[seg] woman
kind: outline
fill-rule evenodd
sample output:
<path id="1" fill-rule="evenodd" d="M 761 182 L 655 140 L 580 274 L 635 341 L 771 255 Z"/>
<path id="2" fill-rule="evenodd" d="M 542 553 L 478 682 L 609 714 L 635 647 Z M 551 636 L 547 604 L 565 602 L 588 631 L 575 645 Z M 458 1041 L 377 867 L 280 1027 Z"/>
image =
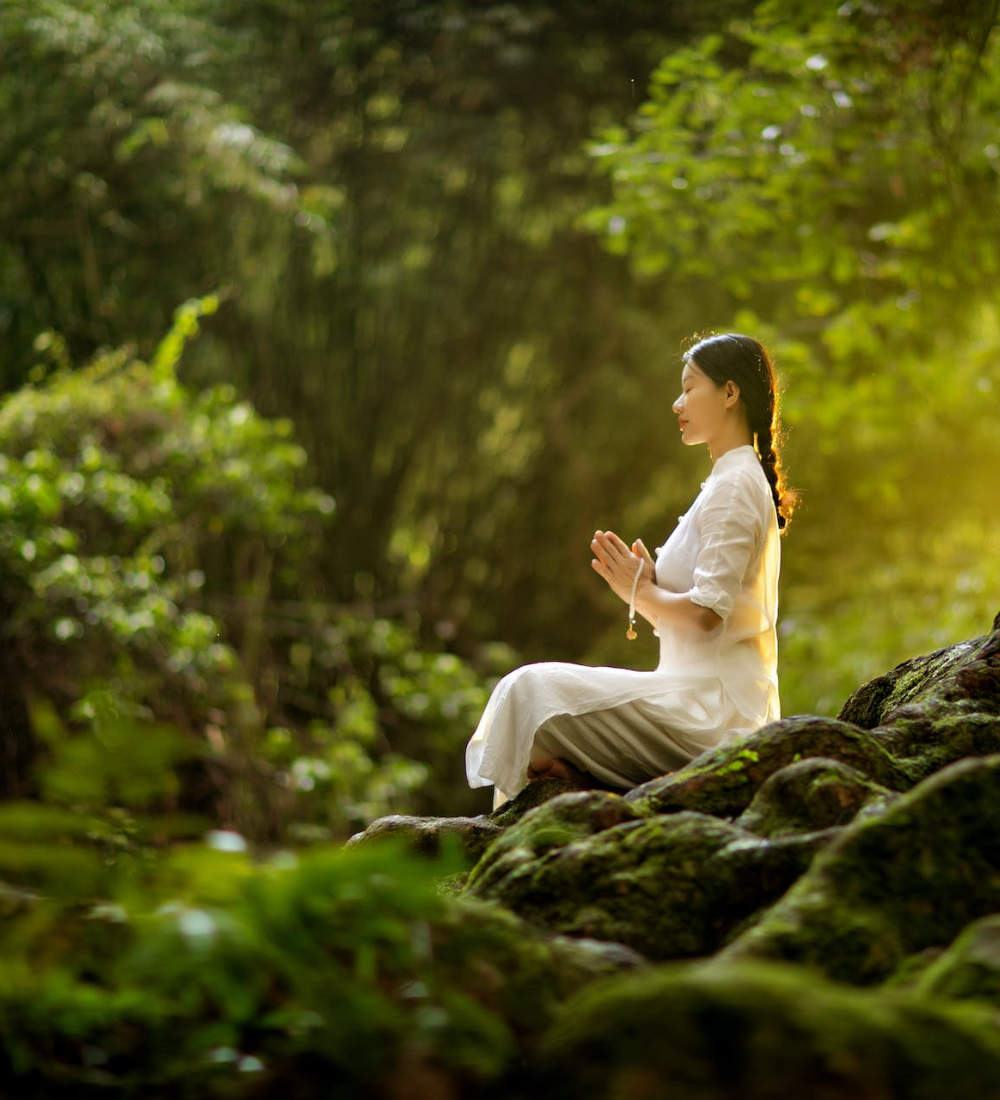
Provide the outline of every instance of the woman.
<path id="1" fill-rule="evenodd" d="M 624 789 L 681 767 L 700 753 L 742 737 L 779 716 L 775 633 L 780 534 L 790 517 L 795 495 L 786 489 L 777 450 L 779 427 L 774 370 L 765 348 L 748 336 L 728 333 L 700 340 L 684 355 L 680 395 L 672 405 L 685 445 L 707 444 L 714 465 L 698 496 L 653 560 L 640 539 L 628 547 L 614 532 L 597 530 L 591 543 L 593 568 L 629 607 L 628 637 L 632 637 L 635 611 L 651 623 L 660 641 L 659 667 L 651 672 L 547 662 L 518 668 L 498 682 L 465 753 L 469 786 L 495 785 L 494 808 L 521 790 L 532 779 L 559 777 Z"/>

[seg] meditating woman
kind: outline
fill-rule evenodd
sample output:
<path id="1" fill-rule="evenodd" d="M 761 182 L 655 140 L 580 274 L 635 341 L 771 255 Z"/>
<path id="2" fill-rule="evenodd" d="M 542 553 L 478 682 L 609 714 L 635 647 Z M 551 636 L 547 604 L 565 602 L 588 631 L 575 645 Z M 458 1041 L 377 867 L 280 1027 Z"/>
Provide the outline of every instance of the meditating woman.
<path id="1" fill-rule="evenodd" d="M 628 546 L 615 532 L 597 530 L 591 543 L 592 567 L 628 606 L 628 638 L 633 638 L 636 611 L 646 619 L 659 637 L 660 659 L 655 672 L 548 662 L 525 665 L 504 677 L 496 686 L 465 753 L 469 786 L 494 785 L 494 808 L 535 779 L 555 777 L 622 790 L 681 767 L 700 753 L 738 739 L 779 716 L 776 630 L 779 539 L 794 506 L 794 494 L 786 488 L 777 451 L 779 430 L 774 369 L 765 348 L 749 336 L 727 333 L 700 340 L 684 355 L 680 394 L 672 405 L 684 444 L 706 444 L 714 465 L 698 496 L 653 559 L 640 539 Z"/>

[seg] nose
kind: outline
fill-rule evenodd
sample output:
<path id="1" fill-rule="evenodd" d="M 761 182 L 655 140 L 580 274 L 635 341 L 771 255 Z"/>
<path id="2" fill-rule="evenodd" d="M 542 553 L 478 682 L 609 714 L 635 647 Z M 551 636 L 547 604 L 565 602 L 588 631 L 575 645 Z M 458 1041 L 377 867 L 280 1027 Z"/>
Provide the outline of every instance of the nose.
<path id="1" fill-rule="evenodd" d="M 675 400 L 672 406 L 672 410 L 675 414 L 679 414 L 681 410 L 682 405 L 683 395 L 679 395 Z"/>

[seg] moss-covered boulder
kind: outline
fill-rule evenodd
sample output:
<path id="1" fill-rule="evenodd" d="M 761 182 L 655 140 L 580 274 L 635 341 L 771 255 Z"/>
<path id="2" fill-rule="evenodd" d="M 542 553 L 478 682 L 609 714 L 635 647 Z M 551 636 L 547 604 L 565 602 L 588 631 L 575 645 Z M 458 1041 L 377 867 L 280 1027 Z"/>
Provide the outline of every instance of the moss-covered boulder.
<path id="1" fill-rule="evenodd" d="M 410 850 L 422 855 L 433 856 L 439 854 L 444 843 L 451 839 L 458 843 L 471 864 L 478 860 L 490 843 L 533 808 L 554 797 L 577 789 L 570 781 L 554 779 L 530 783 L 517 796 L 491 812 L 471 817 L 425 817 L 406 815 L 391 815 L 379 818 L 347 841 L 347 845 L 352 847 L 390 838 L 404 841 Z"/>
<path id="2" fill-rule="evenodd" d="M 812 716 L 797 716 L 770 723 L 739 742 L 704 754 L 679 771 L 632 788 L 624 797 L 646 813 L 663 813 L 686 809 L 721 816 L 736 816 L 746 809 L 765 780 L 784 767 L 808 757 L 821 757 L 843 762 L 883 787 L 902 791 L 911 785 L 906 775 L 876 737 L 854 725 L 835 719 Z"/>
<path id="3" fill-rule="evenodd" d="M 624 799 L 595 793 L 563 796 L 535 810 L 491 846 L 470 877 L 467 888 L 471 895 L 497 901 L 535 924 L 563 933 L 621 942 L 658 961 L 711 954 L 743 922 L 784 893 L 808 865 L 816 851 L 833 838 L 831 831 L 767 841 L 714 817 L 687 811 L 641 819 Z"/>
<path id="4" fill-rule="evenodd" d="M 617 795 L 601 791 L 584 791 L 562 794 L 538 805 L 509 827 L 473 869 L 468 880 L 469 891 L 486 897 L 497 883 L 519 880 L 524 871 L 549 852 L 623 823 L 640 819 L 640 812 Z"/>
<path id="5" fill-rule="evenodd" d="M 750 805 L 736 821 L 737 825 L 761 836 L 774 837 L 818 830 L 845 825 L 860 811 L 879 812 L 898 796 L 849 765 L 822 757 L 810 757 L 787 766 L 772 774 L 757 791 Z"/>
<path id="6" fill-rule="evenodd" d="M 483 1009 L 510 1025 L 520 1048 L 535 1046 L 557 1010 L 559 1004 L 591 982 L 649 967 L 644 957 L 622 944 L 551 934 L 530 925 L 506 909 L 470 898 L 451 900 L 433 922 L 427 924 L 428 948 L 433 957 L 435 978 L 444 987 L 460 991 Z M 421 989 L 410 990 L 411 996 L 420 996 Z"/>
<path id="7" fill-rule="evenodd" d="M 920 704 L 908 704 L 892 713 L 889 723 L 871 732 L 897 761 L 911 783 L 916 783 L 958 760 L 970 757 L 991 755 L 1000 752 L 1000 715 L 969 708 L 983 704 L 982 700 L 967 699 L 954 703 L 933 699 Z"/>
<path id="8" fill-rule="evenodd" d="M 898 763 L 910 784 L 917 783 L 956 760 L 1000 752 L 1000 636 L 999 615 L 990 634 L 903 662 L 894 669 L 862 686 L 848 699 L 840 713 L 840 718 L 872 731 L 872 735 Z"/>
<path id="9" fill-rule="evenodd" d="M 989 634 L 902 662 L 893 669 L 861 686 L 846 701 L 839 714 L 840 719 L 866 729 L 892 724 L 902 708 L 915 704 L 949 705 L 957 711 L 963 709 L 994 714 L 1000 713 L 1000 613 Z"/>
<path id="10" fill-rule="evenodd" d="M 404 815 L 389 815 L 374 822 L 362 832 L 356 834 L 347 841 L 348 846 L 352 847 L 391 837 L 403 840 L 412 852 L 429 856 L 439 855 L 449 838 L 458 843 L 468 859 L 477 860 L 490 843 L 500 835 L 502 829 L 485 815 L 453 818 L 432 818 Z"/>
<path id="11" fill-rule="evenodd" d="M 506 828 L 520 820 L 523 816 L 536 807 L 558 796 L 581 789 L 573 781 L 560 779 L 545 779 L 530 783 L 515 796 L 485 816 L 502 828 Z"/>
<path id="12" fill-rule="evenodd" d="M 975 1006 L 939 1005 L 913 996 L 856 990 L 825 983 L 802 969 L 776 966 L 710 966 L 662 966 L 648 972 L 598 983 L 567 1002 L 543 1044 L 545 1094 L 556 1100 L 581 1097 L 666 1098 L 673 1100 L 773 1100 L 778 1097 L 830 1100 L 941 1100 L 1000 1096 L 1000 1036 L 991 1013 Z"/>
<path id="13" fill-rule="evenodd" d="M 975 999 L 989 1002 L 1000 1009 L 1000 912 L 974 922 L 963 930 L 952 945 L 925 968 L 914 986 L 918 992 L 930 997 L 953 999 Z"/>
<path id="14" fill-rule="evenodd" d="M 967 923 L 1000 909 L 1000 756 L 958 762 L 900 797 L 880 815 L 849 824 L 781 900 L 722 953 L 728 960 L 775 959 L 808 964 L 843 982 L 872 983 L 887 977 L 906 957 L 932 946 L 948 944 Z"/>

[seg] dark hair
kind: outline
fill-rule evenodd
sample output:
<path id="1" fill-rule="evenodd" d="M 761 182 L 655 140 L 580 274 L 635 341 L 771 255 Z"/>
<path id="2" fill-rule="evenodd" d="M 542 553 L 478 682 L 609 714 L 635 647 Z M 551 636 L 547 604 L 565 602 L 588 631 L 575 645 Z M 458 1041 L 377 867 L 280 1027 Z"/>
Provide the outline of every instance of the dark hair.
<path id="1" fill-rule="evenodd" d="M 738 386 L 757 454 L 772 491 L 779 529 L 785 530 L 797 502 L 797 494 L 786 485 L 784 472 L 778 451 L 782 440 L 775 371 L 766 349 L 756 340 L 746 335 L 729 333 L 709 336 L 698 341 L 685 352 L 684 359 L 691 361 L 718 386 L 730 381 Z"/>

